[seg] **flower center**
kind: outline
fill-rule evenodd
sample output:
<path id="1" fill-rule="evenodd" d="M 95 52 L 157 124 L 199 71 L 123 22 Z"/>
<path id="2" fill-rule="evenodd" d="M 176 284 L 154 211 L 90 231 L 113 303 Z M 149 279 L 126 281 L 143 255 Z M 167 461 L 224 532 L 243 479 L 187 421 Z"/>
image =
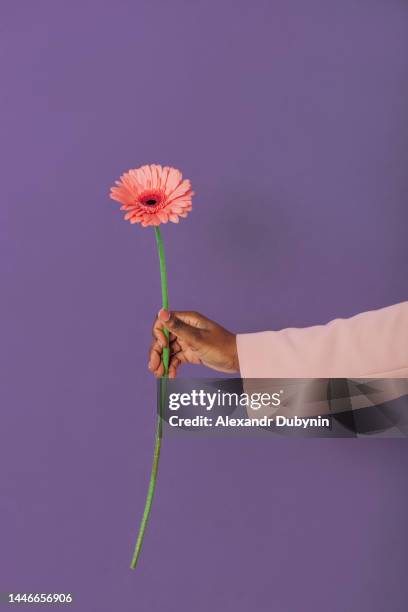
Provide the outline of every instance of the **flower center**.
<path id="1" fill-rule="evenodd" d="M 158 190 L 152 190 L 148 190 L 141 194 L 139 198 L 139 203 L 144 209 L 150 213 L 154 213 L 154 212 L 162 207 L 164 198 L 162 193 Z"/>

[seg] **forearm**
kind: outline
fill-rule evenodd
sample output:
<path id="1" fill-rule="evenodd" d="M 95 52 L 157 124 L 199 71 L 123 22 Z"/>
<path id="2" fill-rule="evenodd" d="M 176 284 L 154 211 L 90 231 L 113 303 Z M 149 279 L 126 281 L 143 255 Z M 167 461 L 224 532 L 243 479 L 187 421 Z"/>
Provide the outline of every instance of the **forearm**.
<path id="1" fill-rule="evenodd" d="M 363 377 L 394 378 L 408 376 L 408 301 L 384 309 L 363 313 L 349 319 L 337 319 L 325 325 L 299 329 L 295 328 L 251 334 L 237 334 L 237 345 L 241 376 L 247 378 L 354 378 Z"/>

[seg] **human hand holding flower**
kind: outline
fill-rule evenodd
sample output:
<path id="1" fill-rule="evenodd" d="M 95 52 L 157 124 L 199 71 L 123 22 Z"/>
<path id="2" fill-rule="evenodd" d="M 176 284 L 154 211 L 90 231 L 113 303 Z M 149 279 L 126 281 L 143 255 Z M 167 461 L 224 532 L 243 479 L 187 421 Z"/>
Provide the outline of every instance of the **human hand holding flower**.
<path id="1" fill-rule="evenodd" d="M 164 375 L 163 348 L 170 346 L 170 359 L 168 377 L 175 378 L 179 366 L 184 363 L 201 364 L 218 371 L 229 373 L 239 372 L 239 367 L 236 340 L 236 335 L 197 312 L 186 311 L 182 312 L 172 312 L 162 309 L 153 324 L 153 341 L 150 349 L 149 360 L 149 370 L 158 378 Z M 169 342 L 163 330 L 170 332 Z"/>

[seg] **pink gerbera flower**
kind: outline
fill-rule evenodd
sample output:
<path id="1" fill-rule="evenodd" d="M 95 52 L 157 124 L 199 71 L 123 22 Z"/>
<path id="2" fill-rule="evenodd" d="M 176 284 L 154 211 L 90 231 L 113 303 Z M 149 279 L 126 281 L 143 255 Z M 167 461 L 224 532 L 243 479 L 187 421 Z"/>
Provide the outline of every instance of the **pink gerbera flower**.
<path id="1" fill-rule="evenodd" d="M 151 164 L 132 169 L 122 175 L 116 185 L 111 188 L 110 197 L 122 204 L 121 210 L 127 211 L 124 218 L 132 223 L 140 223 L 144 228 L 150 225 L 157 226 L 168 221 L 179 223 L 179 217 L 185 217 L 192 208 L 192 198 L 194 194 L 189 180 L 183 180 L 181 172 L 175 168 Z"/>

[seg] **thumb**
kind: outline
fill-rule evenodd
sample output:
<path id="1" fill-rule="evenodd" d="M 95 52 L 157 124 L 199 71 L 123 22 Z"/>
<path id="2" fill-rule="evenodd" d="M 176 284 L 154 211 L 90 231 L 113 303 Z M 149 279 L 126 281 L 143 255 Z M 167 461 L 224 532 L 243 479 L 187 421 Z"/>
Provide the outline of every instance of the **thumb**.
<path id="1" fill-rule="evenodd" d="M 161 309 L 158 314 L 158 317 L 163 326 L 171 332 L 178 338 L 186 342 L 193 348 L 197 348 L 200 343 L 200 338 L 201 334 L 200 330 L 186 323 L 176 316 L 176 314 L 165 309 Z"/>

